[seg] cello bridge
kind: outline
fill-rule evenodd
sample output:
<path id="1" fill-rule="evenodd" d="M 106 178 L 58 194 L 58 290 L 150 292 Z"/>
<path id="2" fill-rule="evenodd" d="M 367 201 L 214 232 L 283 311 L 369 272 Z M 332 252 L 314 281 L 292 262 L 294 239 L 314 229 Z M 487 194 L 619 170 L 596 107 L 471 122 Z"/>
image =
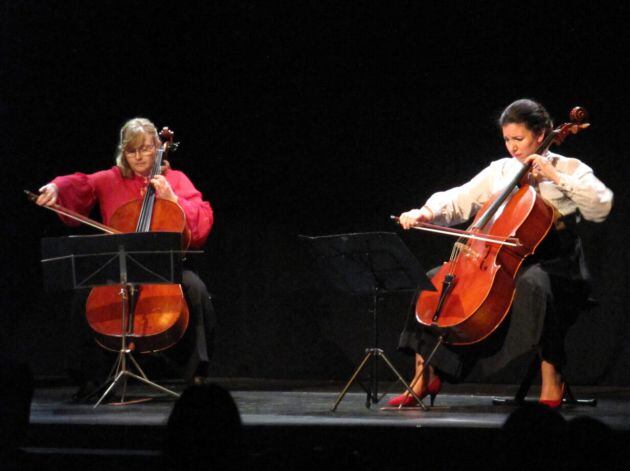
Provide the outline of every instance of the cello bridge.
<path id="1" fill-rule="evenodd" d="M 479 253 L 472 248 L 466 244 L 461 242 L 457 242 L 456 241 L 455 246 L 459 253 L 465 257 L 466 258 L 470 258 L 476 261 L 477 260 L 479 259 Z"/>

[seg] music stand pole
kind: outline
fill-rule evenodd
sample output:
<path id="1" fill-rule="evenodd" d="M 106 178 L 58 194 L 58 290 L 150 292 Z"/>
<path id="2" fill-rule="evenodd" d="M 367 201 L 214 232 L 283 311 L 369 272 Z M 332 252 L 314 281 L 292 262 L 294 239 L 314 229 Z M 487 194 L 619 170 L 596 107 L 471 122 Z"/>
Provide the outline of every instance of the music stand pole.
<path id="1" fill-rule="evenodd" d="M 121 346 L 116 360 L 108 378 L 111 382 L 105 391 L 92 408 L 98 407 L 122 378 L 123 383 L 123 387 L 120 404 L 124 405 L 127 385 L 127 378 L 130 377 L 172 396 L 179 398 L 180 395 L 171 390 L 149 380 L 148 378 L 135 359 L 132 354 L 132 349 L 127 346 L 127 335 L 133 335 L 133 314 L 129 309 L 129 293 L 135 289 L 132 285 L 128 283 L 128 279 L 125 248 L 121 245 L 119 248 L 119 264 L 121 287 L 120 293 L 121 301 Z M 140 376 L 130 371 L 127 364 L 127 355 L 133 365 L 140 374 Z"/>
<path id="2" fill-rule="evenodd" d="M 373 403 L 378 402 L 378 363 L 374 358 L 371 363 L 371 394 L 368 394 L 368 400 Z M 378 327 L 377 314 L 378 300 L 379 288 L 376 288 L 373 295 L 372 302 L 372 310 L 373 323 L 373 344 L 374 348 L 378 348 Z"/>

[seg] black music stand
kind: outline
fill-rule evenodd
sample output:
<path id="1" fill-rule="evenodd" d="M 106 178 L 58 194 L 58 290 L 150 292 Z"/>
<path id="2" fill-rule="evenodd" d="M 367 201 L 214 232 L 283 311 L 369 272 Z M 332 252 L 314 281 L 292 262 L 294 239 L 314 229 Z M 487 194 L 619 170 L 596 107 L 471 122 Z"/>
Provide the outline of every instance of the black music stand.
<path id="1" fill-rule="evenodd" d="M 42 239 L 42 261 L 45 287 L 49 290 L 62 289 L 74 289 L 114 284 L 121 285 L 120 295 L 121 301 L 121 344 L 117 358 L 102 389 L 107 388 L 94 406 L 95 409 L 122 379 L 123 386 L 120 403 L 124 403 L 128 378 L 132 378 L 174 397 L 180 397 L 177 393 L 149 380 L 133 356 L 131 347 L 128 342 L 128 338 L 133 338 L 133 321 L 130 320 L 133 315 L 129 308 L 129 291 L 137 284 L 181 283 L 182 267 L 181 233 L 166 232 L 149 232 L 109 235 L 74 236 Z M 139 374 L 132 372 L 128 367 L 134 367 Z"/>
<path id="2" fill-rule="evenodd" d="M 377 359 L 382 358 L 386 364 L 408 391 L 418 402 L 422 408 L 426 408 L 383 352 L 378 346 L 378 298 L 386 293 L 407 292 L 418 290 L 435 290 L 418 261 L 395 233 L 385 232 L 370 232 L 332 235 L 316 237 L 299 236 L 304 240 L 308 241 L 310 250 L 320 271 L 336 289 L 356 295 L 369 295 L 373 298 L 371 308 L 373 335 L 373 345 L 365 350 L 366 354 L 341 392 L 332 408 L 333 413 L 367 363 L 371 360 L 370 386 L 366 390 L 367 395 L 366 407 L 378 402 L 378 378 Z"/>

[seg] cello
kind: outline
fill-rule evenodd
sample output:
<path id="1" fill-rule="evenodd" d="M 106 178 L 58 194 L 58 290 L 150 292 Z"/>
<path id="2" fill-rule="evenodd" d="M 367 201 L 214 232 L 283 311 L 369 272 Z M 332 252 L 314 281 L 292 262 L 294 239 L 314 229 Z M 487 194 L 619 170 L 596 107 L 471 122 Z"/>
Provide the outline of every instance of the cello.
<path id="1" fill-rule="evenodd" d="M 454 245 L 449 261 L 445 262 L 431 280 L 437 291 L 422 291 L 417 299 L 415 311 L 417 321 L 424 326 L 435 328 L 444 333 L 439 337 L 452 345 L 469 345 L 482 341 L 498 328 L 509 312 L 515 293 L 515 282 L 520 268 L 527 257 L 533 254 L 552 228 L 557 218 L 554 210 L 527 181 L 532 163 L 523 166 L 502 192 L 496 194 L 479 210 L 467 231 L 459 231 L 441 227 L 443 232 L 461 237 Z M 589 126 L 587 113 L 583 108 L 577 107 L 570 111 L 570 121 L 551 131 L 536 150 L 537 154 L 544 155 L 552 144 L 561 144 L 569 134 L 575 134 Z M 435 226 L 421 223 L 416 229 L 436 231 Z"/>
<path id="2" fill-rule="evenodd" d="M 132 287 L 128 290 L 117 284 L 92 288 L 86 303 L 86 319 L 95 336 L 97 343 L 107 350 L 120 351 L 120 340 L 123 334 L 130 340 L 129 349 L 143 353 L 164 350 L 176 344 L 186 330 L 189 320 L 189 312 L 180 284 L 149 284 Z M 190 236 L 183 210 L 176 203 L 156 197 L 154 188 L 149 184 L 142 199 L 132 200 L 118 208 L 112 216 L 107 226 L 57 204 L 44 207 L 62 215 L 99 229 L 110 234 L 156 231 L 182 233 L 182 245 L 184 250 L 188 247 Z M 161 172 L 162 163 L 170 148 L 174 148 L 172 132 L 166 127 L 158 134 L 165 140 L 157 151 L 148 181 Z M 130 314 L 124 327 L 121 324 L 121 293 L 131 309 L 126 309 Z M 37 200 L 37 195 L 26 191 L 29 198 L 33 201 Z"/>

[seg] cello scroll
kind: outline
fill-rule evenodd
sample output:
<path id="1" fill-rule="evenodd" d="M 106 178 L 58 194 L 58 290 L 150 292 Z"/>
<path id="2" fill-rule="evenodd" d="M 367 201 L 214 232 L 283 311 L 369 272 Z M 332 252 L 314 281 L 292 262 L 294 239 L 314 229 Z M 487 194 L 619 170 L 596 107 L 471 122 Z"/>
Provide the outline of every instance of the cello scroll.
<path id="1" fill-rule="evenodd" d="M 554 136 L 553 143 L 560 145 L 569 134 L 576 134 L 590 126 L 590 123 L 586 122 L 589 118 L 589 114 L 585 108 L 577 106 L 572 109 L 569 114 L 570 122 L 562 125 L 557 129 L 553 131 Z"/>

